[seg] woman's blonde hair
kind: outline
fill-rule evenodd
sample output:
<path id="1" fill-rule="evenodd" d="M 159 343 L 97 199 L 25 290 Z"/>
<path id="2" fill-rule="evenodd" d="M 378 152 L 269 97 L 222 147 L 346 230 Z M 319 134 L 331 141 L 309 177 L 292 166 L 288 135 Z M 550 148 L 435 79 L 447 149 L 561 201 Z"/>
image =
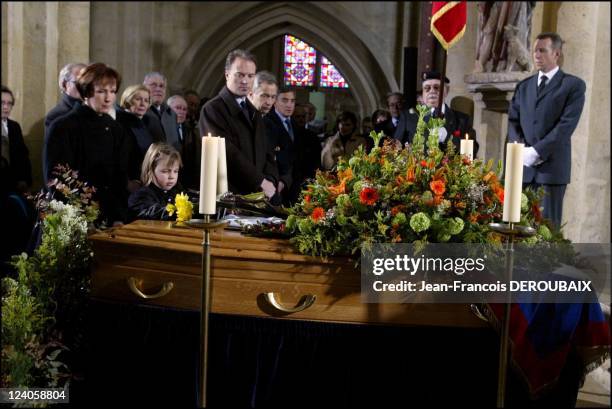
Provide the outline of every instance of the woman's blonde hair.
<path id="1" fill-rule="evenodd" d="M 121 95 L 120 104 L 121 107 L 128 110 L 132 104 L 133 99 L 138 91 L 145 91 L 150 97 L 150 93 L 149 89 L 145 86 L 141 84 L 133 85 L 126 88 Z"/>
<path id="2" fill-rule="evenodd" d="M 179 152 L 173 147 L 165 143 L 152 143 L 146 153 L 143 160 L 141 174 L 141 180 L 146 187 L 154 180 L 154 172 L 157 165 L 161 163 L 171 166 L 178 162 L 178 167 L 182 167 L 182 160 Z"/>

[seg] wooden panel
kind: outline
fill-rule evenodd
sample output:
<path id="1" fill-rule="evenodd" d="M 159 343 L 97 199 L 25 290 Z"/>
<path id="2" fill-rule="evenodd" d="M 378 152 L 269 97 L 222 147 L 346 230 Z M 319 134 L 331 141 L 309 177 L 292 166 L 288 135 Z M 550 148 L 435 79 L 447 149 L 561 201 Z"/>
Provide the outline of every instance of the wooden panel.
<path id="1" fill-rule="evenodd" d="M 353 323 L 375 323 L 464 327 L 484 327 L 485 323 L 476 318 L 465 304 L 362 304 L 360 296 L 360 273 L 354 269 L 354 261 L 347 258 L 332 258 L 325 260 L 297 254 L 287 241 L 247 237 L 233 231 L 225 230 L 213 234 L 211 249 L 212 311 L 219 313 L 278 318 Z M 200 307 L 202 232 L 194 229 L 174 228 L 167 222 L 138 221 L 120 228 L 91 236 L 95 254 L 94 274 L 92 280 L 92 296 L 102 299 L 196 310 Z M 263 293 L 275 292 L 283 305 L 292 307 L 306 294 L 316 295 L 317 299 L 311 307 L 298 313 L 286 314 L 275 310 L 264 300 Z M 166 296 L 152 300 L 140 298 L 131 292 L 126 282 L 128 277 L 134 277 L 142 282 L 141 290 L 147 294 L 157 293 L 165 281 L 172 281 L 175 287 Z"/>

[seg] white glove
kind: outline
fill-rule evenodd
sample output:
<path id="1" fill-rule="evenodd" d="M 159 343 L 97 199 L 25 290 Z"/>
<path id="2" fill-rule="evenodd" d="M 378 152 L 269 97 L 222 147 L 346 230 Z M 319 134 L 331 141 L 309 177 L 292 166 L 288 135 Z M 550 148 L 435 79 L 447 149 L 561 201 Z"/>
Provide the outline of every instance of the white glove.
<path id="1" fill-rule="evenodd" d="M 444 127 L 440 127 L 439 129 L 438 127 L 439 139 L 439 143 L 443 143 L 445 141 L 448 134 L 446 128 Z"/>
<path id="2" fill-rule="evenodd" d="M 534 147 L 528 147 L 523 150 L 523 162 L 524 166 L 530 167 L 534 166 L 537 162 L 541 163 L 540 157 Z"/>

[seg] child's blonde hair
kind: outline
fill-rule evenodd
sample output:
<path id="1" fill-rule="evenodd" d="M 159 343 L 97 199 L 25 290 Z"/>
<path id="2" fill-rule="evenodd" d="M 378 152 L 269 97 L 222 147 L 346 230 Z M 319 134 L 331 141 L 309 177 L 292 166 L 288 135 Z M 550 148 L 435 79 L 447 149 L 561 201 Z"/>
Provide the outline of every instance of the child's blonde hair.
<path id="1" fill-rule="evenodd" d="M 154 181 L 154 172 L 157 165 L 161 163 L 171 166 L 178 162 L 178 167 L 182 167 L 182 162 L 180 154 L 173 146 L 165 143 L 152 143 L 148 149 L 143 160 L 141 174 L 141 180 L 145 186 L 147 186 Z"/>

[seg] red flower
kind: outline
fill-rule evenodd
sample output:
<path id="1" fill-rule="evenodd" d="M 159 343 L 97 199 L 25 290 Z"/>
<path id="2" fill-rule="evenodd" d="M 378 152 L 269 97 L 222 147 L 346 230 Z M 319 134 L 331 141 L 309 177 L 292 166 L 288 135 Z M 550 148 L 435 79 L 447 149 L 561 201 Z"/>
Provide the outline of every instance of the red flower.
<path id="1" fill-rule="evenodd" d="M 360 195 L 360 202 L 363 204 L 370 205 L 374 205 L 375 203 L 379 198 L 378 192 L 374 188 L 366 187 L 361 190 Z"/>
<path id="2" fill-rule="evenodd" d="M 421 160 L 420 164 L 422 168 L 423 167 L 427 167 L 427 162 L 425 160 Z"/>
<path id="3" fill-rule="evenodd" d="M 321 207 L 316 207 L 313 211 L 311 215 L 312 219 L 316 222 L 317 222 L 325 217 L 325 210 Z"/>
<path id="4" fill-rule="evenodd" d="M 453 131 L 453 136 L 456 137 L 460 137 L 461 132 L 459 131 L 461 130 L 457 130 Z"/>
<path id="5" fill-rule="evenodd" d="M 504 188 L 500 187 L 498 187 L 495 189 L 495 193 L 497 197 L 501 204 L 502 203 L 504 202 Z"/>
<path id="6" fill-rule="evenodd" d="M 441 196 L 445 191 L 445 182 L 442 180 L 437 179 L 439 180 L 434 180 L 430 182 L 430 187 L 433 193 L 437 196 Z"/>
<path id="7" fill-rule="evenodd" d="M 532 212 L 534 216 L 535 221 L 539 223 L 543 220 L 541 211 L 539 205 L 539 204 L 536 200 L 532 205 Z"/>
<path id="8" fill-rule="evenodd" d="M 311 201 L 311 196 L 309 195 L 305 195 L 304 199 L 306 203 L 310 203 Z"/>

